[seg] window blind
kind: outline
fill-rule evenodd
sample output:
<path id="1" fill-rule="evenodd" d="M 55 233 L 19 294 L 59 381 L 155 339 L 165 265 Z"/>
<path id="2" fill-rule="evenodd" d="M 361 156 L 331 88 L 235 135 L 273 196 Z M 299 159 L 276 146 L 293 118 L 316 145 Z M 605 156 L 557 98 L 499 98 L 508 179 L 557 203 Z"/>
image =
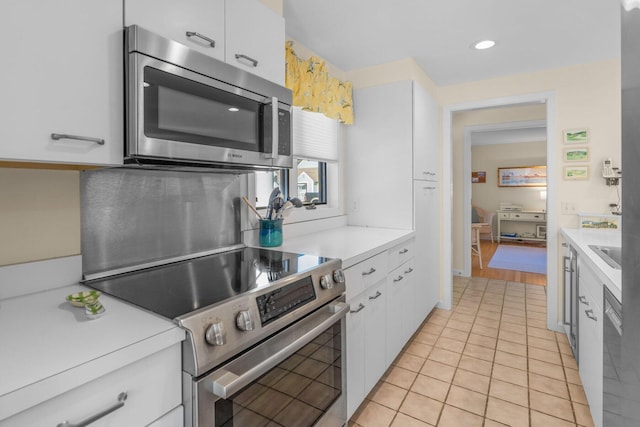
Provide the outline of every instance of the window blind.
<path id="1" fill-rule="evenodd" d="M 339 121 L 335 119 L 331 119 L 320 113 L 305 111 L 300 107 L 292 107 L 292 117 L 293 153 L 296 158 L 326 161 L 338 161 L 338 156 Z"/>

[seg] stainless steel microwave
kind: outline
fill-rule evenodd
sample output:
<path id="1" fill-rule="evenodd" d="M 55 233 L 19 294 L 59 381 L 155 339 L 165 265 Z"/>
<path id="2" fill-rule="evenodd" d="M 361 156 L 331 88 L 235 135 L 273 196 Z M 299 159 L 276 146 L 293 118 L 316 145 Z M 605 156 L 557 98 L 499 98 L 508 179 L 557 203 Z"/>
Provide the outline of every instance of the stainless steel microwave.
<path id="1" fill-rule="evenodd" d="M 289 89 L 193 50 L 184 45 L 157 35 L 135 25 L 125 28 L 126 124 L 125 163 L 260 169 L 292 168 L 292 148 L 290 111 L 292 95 Z"/>

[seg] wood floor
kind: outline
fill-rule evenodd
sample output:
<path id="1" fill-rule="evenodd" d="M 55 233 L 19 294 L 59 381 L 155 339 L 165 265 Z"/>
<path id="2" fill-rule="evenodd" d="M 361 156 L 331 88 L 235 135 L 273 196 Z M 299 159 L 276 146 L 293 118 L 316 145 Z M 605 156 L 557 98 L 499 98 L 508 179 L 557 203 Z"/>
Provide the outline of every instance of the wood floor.
<path id="1" fill-rule="evenodd" d="M 511 282 L 515 282 L 542 285 L 547 285 L 546 274 L 531 273 L 518 271 L 489 268 L 488 265 L 499 245 L 496 241 L 492 244 L 490 240 L 481 240 L 481 250 L 484 269 L 479 269 L 479 261 L 477 256 L 472 256 L 472 277 L 480 277 L 494 279 L 506 280 Z"/>

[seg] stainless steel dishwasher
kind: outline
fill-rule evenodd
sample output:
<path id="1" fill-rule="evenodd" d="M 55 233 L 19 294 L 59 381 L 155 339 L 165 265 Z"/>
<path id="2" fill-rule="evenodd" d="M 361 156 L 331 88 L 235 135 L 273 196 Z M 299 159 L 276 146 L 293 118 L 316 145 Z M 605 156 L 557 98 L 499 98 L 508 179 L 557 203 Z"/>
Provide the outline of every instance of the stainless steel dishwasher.
<path id="1" fill-rule="evenodd" d="M 623 390 L 622 349 L 622 328 L 623 322 L 621 304 L 613 294 L 605 287 L 604 294 L 603 355 L 603 425 L 609 427 L 623 427 L 635 424 L 629 424 L 625 422 L 622 416 L 622 406 L 627 399 Z"/>

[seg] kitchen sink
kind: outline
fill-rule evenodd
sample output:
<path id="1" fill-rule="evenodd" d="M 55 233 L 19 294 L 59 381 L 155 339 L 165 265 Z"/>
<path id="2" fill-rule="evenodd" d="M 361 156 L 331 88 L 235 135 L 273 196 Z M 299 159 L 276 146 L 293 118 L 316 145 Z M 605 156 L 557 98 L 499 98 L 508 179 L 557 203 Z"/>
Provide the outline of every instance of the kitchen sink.
<path id="1" fill-rule="evenodd" d="M 621 247 L 609 246 L 589 245 L 590 248 L 602 259 L 609 265 L 615 269 L 621 269 L 622 256 L 622 252 Z"/>

